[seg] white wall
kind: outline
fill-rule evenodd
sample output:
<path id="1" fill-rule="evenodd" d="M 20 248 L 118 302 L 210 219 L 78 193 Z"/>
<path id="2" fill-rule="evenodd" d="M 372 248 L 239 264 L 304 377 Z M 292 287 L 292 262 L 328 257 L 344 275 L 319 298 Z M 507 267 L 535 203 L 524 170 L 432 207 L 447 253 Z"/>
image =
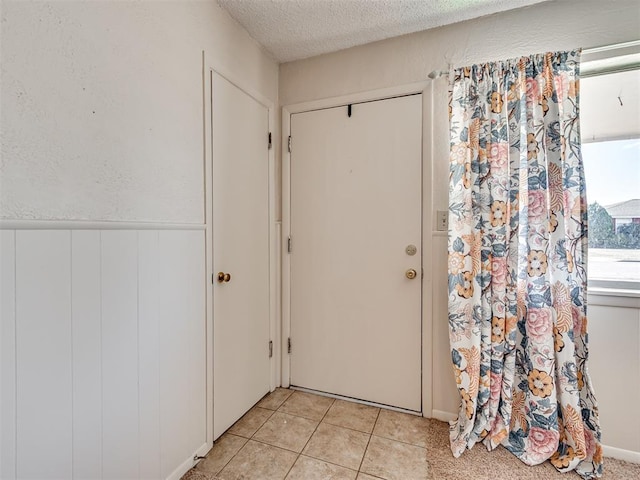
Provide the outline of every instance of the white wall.
<path id="1" fill-rule="evenodd" d="M 2 0 L 1 84 L 0 101 L 2 107 L 1 128 L 2 154 L 0 162 L 0 219 L 65 219 L 193 223 L 204 223 L 202 50 L 206 51 L 207 63 L 228 72 L 265 97 L 277 101 L 278 67 L 260 48 L 214 1 L 115 1 L 97 2 L 75 1 L 26 2 Z"/>
<path id="2" fill-rule="evenodd" d="M 590 351 L 589 371 L 591 375 L 599 404 L 599 410 L 604 444 L 610 447 L 627 451 L 622 453 L 623 457 L 640 463 L 640 415 L 636 414 L 640 399 L 640 298 L 616 298 L 590 294 L 588 311 Z M 635 452 L 635 456 L 628 453 Z"/>
<path id="3" fill-rule="evenodd" d="M 215 1 L 55 1 L 31 2 L 1 0 L 0 131 L 0 478 L 177 478 L 193 464 L 194 453 L 204 454 L 209 447 L 211 397 L 205 398 L 211 377 L 204 358 L 211 312 L 205 232 L 205 152 L 211 152 L 205 115 L 210 67 L 230 76 L 247 88 L 277 105 L 279 67 Z"/>
<path id="4" fill-rule="evenodd" d="M 450 64 L 458 66 L 540 52 L 581 47 L 586 48 L 637 40 L 640 34 L 640 9 L 637 1 L 566 0 L 544 3 L 520 10 L 507 12 L 449 26 L 387 40 L 286 64 L 280 66 L 280 102 L 283 106 L 424 81 L 431 70 L 447 70 Z M 432 245 L 431 258 L 424 259 L 427 267 L 432 266 L 433 290 L 426 295 L 432 295 L 433 303 L 427 313 L 434 328 L 425 335 L 427 356 L 432 353 L 433 369 L 433 383 L 431 389 L 434 413 L 442 417 L 448 412 L 456 412 L 459 399 L 454 383 L 450 362 L 447 316 L 446 267 L 447 238 L 440 232 L 435 232 L 435 225 L 427 225 L 427 245 Z M 448 209 L 448 132 L 447 81 L 444 77 L 432 82 L 432 111 L 426 114 L 428 120 L 433 114 L 433 122 L 425 124 L 425 138 L 433 138 L 432 148 L 426 150 L 427 160 L 431 167 L 431 186 L 425 197 L 426 217 L 435 221 L 435 211 Z M 605 352 L 616 347 L 611 341 L 605 345 L 594 339 L 592 362 L 595 387 L 603 384 L 600 405 L 606 430 L 604 436 L 608 445 L 635 452 L 640 456 L 637 440 L 630 432 L 639 427 L 628 421 L 629 413 L 622 410 L 618 400 L 627 394 L 621 391 L 609 396 L 604 391 L 611 382 L 603 373 L 622 370 Z M 599 332 L 609 322 L 617 321 L 617 316 L 594 309 L 591 324 L 594 331 Z M 617 334 L 637 339 L 637 323 L 632 323 L 637 314 L 631 313 L 626 322 L 616 323 Z M 623 372 L 636 372 L 640 361 L 637 355 L 630 355 L 628 359 L 631 363 Z M 632 402 L 640 403 L 640 398 L 633 397 Z"/>

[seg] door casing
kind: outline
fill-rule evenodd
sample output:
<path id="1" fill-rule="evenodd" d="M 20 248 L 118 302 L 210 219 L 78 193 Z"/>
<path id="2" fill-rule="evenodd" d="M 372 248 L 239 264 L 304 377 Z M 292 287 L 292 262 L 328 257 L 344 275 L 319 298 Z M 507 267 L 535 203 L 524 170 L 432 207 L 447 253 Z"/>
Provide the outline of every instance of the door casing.
<path id="1" fill-rule="evenodd" d="M 213 328 L 213 301 L 214 275 L 213 254 L 213 230 L 214 226 L 213 209 L 213 123 L 213 73 L 218 74 L 268 109 L 269 130 L 275 140 L 275 104 L 259 92 L 251 88 L 244 82 L 217 66 L 212 66 L 203 51 L 203 88 L 202 95 L 204 107 L 203 112 L 203 139 L 205 147 L 203 161 L 204 180 L 205 184 L 204 215 L 206 242 L 206 281 L 208 286 L 206 294 L 207 304 L 206 312 L 207 390 L 207 443 L 210 449 L 213 445 Z M 279 325 L 280 293 L 279 279 L 280 275 L 280 222 L 276 222 L 276 144 L 273 140 L 272 148 L 268 150 L 268 178 L 269 200 L 269 323 L 270 338 L 273 342 L 273 355 L 270 359 L 270 391 L 280 384 L 281 358 L 281 338 Z M 268 140 L 265 135 L 265 146 Z"/>
<path id="2" fill-rule="evenodd" d="M 431 267 L 433 263 L 433 246 L 432 236 L 440 234 L 446 235 L 446 232 L 435 232 L 433 208 L 433 198 L 431 193 L 432 177 L 432 166 L 433 124 L 431 117 L 433 99 L 432 82 L 425 81 L 405 85 L 355 94 L 289 105 L 282 107 L 282 241 L 281 245 L 282 271 L 282 335 L 281 344 L 286 345 L 290 337 L 291 319 L 290 305 L 291 299 L 290 257 L 288 253 L 288 239 L 291 233 L 291 155 L 288 148 L 291 131 L 291 114 L 304 112 L 370 101 L 382 100 L 398 96 L 422 93 L 423 104 L 422 171 L 423 206 L 422 211 L 422 268 L 424 272 L 422 287 L 423 308 L 422 313 L 422 416 L 433 417 L 433 401 L 432 386 L 433 382 L 432 335 L 433 322 L 432 299 L 433 271 Z M 290 357 L 286 348 L 281 349 L 282 361 L 281 386 L 290 387 Z M 295 138 L 291 138 L 291 149 L 295 151 Z"/>

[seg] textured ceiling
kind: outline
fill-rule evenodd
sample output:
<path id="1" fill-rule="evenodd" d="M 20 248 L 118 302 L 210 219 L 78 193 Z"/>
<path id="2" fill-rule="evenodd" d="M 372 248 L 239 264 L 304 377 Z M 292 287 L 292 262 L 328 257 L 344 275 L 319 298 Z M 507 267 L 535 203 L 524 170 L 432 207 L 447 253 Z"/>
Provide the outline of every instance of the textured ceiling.
<path id="1" fill-rule="evenodd" d="M 343 49 L 383 39 L 458 22 L 494 13 L 539 3 L 546 0 L 217 0 L 219 4 L 280 62 L 286 62 Z"/>

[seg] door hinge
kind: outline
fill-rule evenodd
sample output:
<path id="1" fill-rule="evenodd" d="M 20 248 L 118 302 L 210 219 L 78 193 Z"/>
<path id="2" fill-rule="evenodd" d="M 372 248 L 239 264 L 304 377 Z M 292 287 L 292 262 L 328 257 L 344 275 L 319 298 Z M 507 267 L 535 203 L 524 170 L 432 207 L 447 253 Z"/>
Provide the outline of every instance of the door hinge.
<path id="1" fill-rule="evenodd" d="M 292 239 L 290 235 L 287 240 L 287 252 L 290 253 L 292 252 Z"/>
<path id="2" fill-rule="evenodd" d="M 290 135 L 288 138 L 288 152 L 291 153 L 292 149 L 292 138 Z"/>
<path id="3" fill-rule="evenodd" d="M 272 358 L 273 356 L 273 341 L 269 341 L 269 358 Z"/>
<path id="4" fill-rule="evenodd" d="M 270 131 L 268 134 L 268 149 L 270 150 L 272 147 L 272 134 Z"/>
<path id="5" fill-rule="evenodd" d="M 291 354 L 292 350 L 292 346 L 291 339 L 289 336 L 287 343 L 287 346 L 288 354 Z"/>

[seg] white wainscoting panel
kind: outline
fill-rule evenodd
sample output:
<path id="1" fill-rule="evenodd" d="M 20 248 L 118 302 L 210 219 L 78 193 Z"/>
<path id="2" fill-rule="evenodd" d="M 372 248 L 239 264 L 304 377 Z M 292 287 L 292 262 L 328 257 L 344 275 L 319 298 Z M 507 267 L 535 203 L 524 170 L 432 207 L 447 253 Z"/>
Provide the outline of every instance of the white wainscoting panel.
<path id="1" fill-rule="evenodd" d="M 71 233 L 71 301 L 73 358 L 73 478 L 96 479 L 101 477 L 102 467 L 102 390 L 101 299 L 101 258 L 100 254 L 101 236 L 99 231 L 89 230 L 78 230 Z"/>
<path id="2" fill-rule="evenodd" d="M 204 232 L 180 232 L 166 231 L 161 233 L 159 240 L 159 258 L 164 259 L 159 264 L 159 311 L 160 331 L 159 344 L 161 353 L 160 368 L 163 373 L 160 380 L 161 444 L 161 471 L 163 478 L 167 478 L 182 461 L 206 442 L 206 346 L 206 342 L 205 266 L 201 252 L 193 248 Z M 186 322 L 188 318 L 197 319 L 201 322 Z M 205 248 L 202 240 L 200 248 Z"/>
<path id="3" fill-rule="evenodd" d="M 102 231 L 101 261 L 102 265 L 102 378 L 103 400 L 103 474 L 105 478 L 139 478 L 138 448 L 139 427 L 138 408 L 138 267 L 137 260 L 138 246 L 137 231 Z"/>
<path id="4" fill-rule="evenodd" d="M 158 250 L 159 231 L 138 231 L 138 268 L 139 288 L 138 292 L 139 352 L 139 397 L 140 405 L 144 407 L 139 410 L 139 432 L 140 436 L 139 447 L 139 464 L 140 478 L 165 478 L 160 476 L 160 376 L 159 319 L 158 310 L 160 294 L 159 289 L 159 272 L 160 258 Z"/>
<path id="5" fill-rule="evenodd" d="M 17 376 L 17 477 L 27 479 L 72 478 L 72 362 L 71 295 L 71 270 L 70 231 L 17 231 L 16 236 L 16 330 Z"/>
<path id="6" fill-rule="evenodd" d="M 16 477 L 16 392 L 15 307 L 15 231 L 0 231 L 0 479 L 12 479 Z"/>
<path id="7" fill-rule="evenodd" d="M 206 451 L 206 321 L 205 230 L 47 229 L 0 230 L 0 463 L 1 480 L 37 478 L 42 479 L 156 479 L 178 474 L 190 466 L 194 453 Z"/>

